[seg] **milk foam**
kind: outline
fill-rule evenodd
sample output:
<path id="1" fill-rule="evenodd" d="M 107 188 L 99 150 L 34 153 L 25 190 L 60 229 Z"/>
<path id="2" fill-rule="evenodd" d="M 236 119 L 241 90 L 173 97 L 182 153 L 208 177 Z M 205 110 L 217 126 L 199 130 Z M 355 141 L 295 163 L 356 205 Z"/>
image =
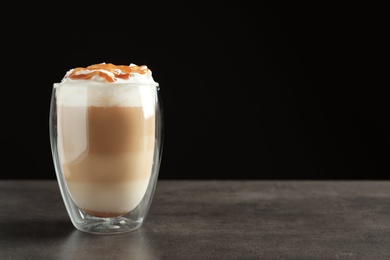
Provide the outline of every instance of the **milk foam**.
<path id="1" fill-rule="evenodd" d="M 151 70 L 148 69 L 145 74 L 135 73 L 130 73 L 130 77 L 128 79 L 116 78 L 116 82 L 106 82 L 104 78 L 96 75 L 89 79 L 73 79 L 69 77 L 74 69 L 70 69 L 66 74 L 60 83 L 55 83 L 54 86 L 57 90 L 56 96 L 58 105 L 65 106 L 96 106 L 100 107 L 111 106 L 135 107 L 139 106 L 143 106 L 147 109 L 151 110 L 155 97 L 155 93 L 158 83 L 154 81 Z M 86 74 L 92 71 L 85 68 L 85 70 L 79 71 L 78 74 Z M 130 64 L 130 66 L 137 66 L 134 64 Z M 109 74 L 112 73 L 108 71 L 105 72 Z"/>
<path id="2" fill-rule="evenodd" d="M 143 108 L 148 108 L 153 105 L 155 97 L 156 86 L 146 85 L 139 86 L 122 84 L 117 86 L 113 86 L 108 83 L 93 84 L 84 82 L 81 84 L 69 84 L 72 86 L 66 86 L 66 84 L 58 83 L 54 84 L 57 91 L 56 96 L 58 105 L 62 106 L 81 107 L 91 106 L 104 107 L 110 106 L 133 107 L 145 106 Z"/>

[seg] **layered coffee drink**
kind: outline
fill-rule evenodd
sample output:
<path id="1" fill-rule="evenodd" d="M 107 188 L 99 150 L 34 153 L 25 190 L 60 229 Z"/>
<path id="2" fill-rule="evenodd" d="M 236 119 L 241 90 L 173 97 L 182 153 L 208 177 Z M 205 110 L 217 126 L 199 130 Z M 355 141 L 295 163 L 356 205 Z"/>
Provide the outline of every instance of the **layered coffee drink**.
<path id="1" fill-rule="evenodd" d="M 60 83 L 56 83 L 58 150 L 60 164 L 68 191 L 73 201 L 83 212 L 93 216 L 105 218 L 121 216 L 131 212 L 142 200 L 149 184 L 154 160 L 155 142 L 155 99 L 157 83 L 153 79 L 151 71 L 148 67 L 131 64 L 127 66 L 103 63 L 81 68 L 70 69 Z"/>

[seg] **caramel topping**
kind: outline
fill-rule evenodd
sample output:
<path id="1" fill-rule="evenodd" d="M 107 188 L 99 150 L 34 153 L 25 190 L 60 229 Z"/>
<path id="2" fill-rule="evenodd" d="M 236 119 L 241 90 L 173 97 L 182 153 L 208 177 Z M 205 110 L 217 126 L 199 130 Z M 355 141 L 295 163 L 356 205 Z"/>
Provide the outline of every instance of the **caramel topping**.
<path id="1" fill-rule="evenodd" d="M 131 73 L 135 73 L 144 74 L 148 71 L 148 67 L 144 65 L 142 66 L 137 66 L 115 65 L 111 63 L 102 63 L 100 64 L 91 65 L 85 68 L 81 67 L 76 68 L 70 73 L 68 77 L 72 79 L 82 79 L 87 80 L 91 78 L 96 75 L 103 78 L 108 82 L 115 82 L 118 78 L 123 79 L 127 79 L 131 77 Z M 78 73 L 83 70 L 85 72 Z"/>

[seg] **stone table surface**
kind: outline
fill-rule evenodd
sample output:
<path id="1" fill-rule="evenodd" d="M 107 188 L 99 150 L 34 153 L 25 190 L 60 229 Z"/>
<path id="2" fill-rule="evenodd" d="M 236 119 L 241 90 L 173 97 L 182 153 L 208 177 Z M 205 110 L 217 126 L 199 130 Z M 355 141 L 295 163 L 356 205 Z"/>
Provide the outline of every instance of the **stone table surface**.
<path id="1" fill-rule="evenodd" d="M 71 223 L 64 206 L 56 180 L 1 180 L 0 187 L 0 259 L 182 259 L 390 259 L 390 181 L 312 181 L 308 180 L 284 181 L 240 180 L 159 180 L 149 214 L 141 228 L 130 233 L 111 235 L 99 235 L 89 234 L 76 230 Z"/>

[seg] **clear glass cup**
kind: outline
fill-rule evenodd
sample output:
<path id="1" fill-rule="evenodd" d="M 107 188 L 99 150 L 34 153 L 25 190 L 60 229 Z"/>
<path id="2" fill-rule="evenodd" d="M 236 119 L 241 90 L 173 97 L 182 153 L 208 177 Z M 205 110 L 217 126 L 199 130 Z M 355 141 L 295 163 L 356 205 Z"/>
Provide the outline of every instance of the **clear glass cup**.
<path id="1" fill-rule="evenodd" d="M 93 86 L 86 84 L 82 86 L 65 86 L 60 83 L 54 83 L 52 91 L 49 120 L 49 129 L 52 154 L 57 179 L 62 197 L 68 214 L 73 225 L 79 230 L 90 233 L 101 234 L 111 234 L 129 232 L 141 227 L 149 211 L 156 187 L 161 160 L 163 140 L 163 115 L 158 83 L 154 85 L 116 84 L 112 86 Z"/>

